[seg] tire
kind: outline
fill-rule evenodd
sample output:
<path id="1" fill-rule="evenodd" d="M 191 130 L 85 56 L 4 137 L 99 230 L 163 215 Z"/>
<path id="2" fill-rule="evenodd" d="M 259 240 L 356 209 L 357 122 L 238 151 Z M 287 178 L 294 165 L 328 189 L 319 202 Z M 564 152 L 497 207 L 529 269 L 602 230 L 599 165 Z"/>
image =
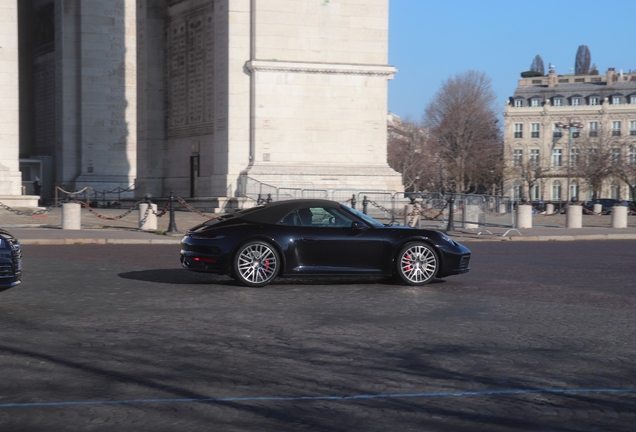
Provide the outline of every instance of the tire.
<path id="1" fill-rule="evenodd" d="M 401 248 L 397 258 L 397 273 L 401 280 L 407 284 L 417 286 L 425 285 L 431 281 L 437 273 L 439 268 L 439 260 L 436 253 L 431 246 L 421 242 L 416 242 L 407 244 Z"/>
<path id="2" fill-rule="evenodd" d="M 280 260 L 279 256 L 275 248 L 270 244 L 264 241 L 256 240 L 243 244 L 238 250 L 233 261 L 233 274 L 236 280 L 243 285 L 253 287 L 262 287 L 270 283 L 277 275 L 279 270 Z"/>

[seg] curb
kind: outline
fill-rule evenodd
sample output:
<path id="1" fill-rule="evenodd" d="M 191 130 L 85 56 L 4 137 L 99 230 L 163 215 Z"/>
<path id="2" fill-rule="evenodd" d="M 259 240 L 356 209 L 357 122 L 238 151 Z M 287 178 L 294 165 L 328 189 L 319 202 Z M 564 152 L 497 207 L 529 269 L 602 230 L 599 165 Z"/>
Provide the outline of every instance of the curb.
<path id="1" fill-rule="evenodd" d="M 182 239 L 104 239 L 82 238 L 74 239 L 68 238 L 66 239 L 27 239 L 19 240 L 21 245 L 74 245 L 97 244 L 133 245 L 134 244 L 157 245 L 179 245 Z"/>

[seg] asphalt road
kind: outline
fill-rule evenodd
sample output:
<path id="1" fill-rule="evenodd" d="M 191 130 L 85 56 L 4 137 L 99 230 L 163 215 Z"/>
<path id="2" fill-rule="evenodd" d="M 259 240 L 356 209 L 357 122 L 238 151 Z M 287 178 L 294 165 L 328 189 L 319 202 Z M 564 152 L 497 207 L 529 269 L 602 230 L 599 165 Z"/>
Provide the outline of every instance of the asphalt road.
<path id="1" fill-rule="evenodd" d="M 260 290 L 237 286 L 231 279 L 190 273 L 178 267 L 178 246 L 104 245 L 24 246 L 25 272 L 23 285 L 0 294 L 0 431 L 494 431 L 634 431 L 636 423 L 636 241 L 588 241 L 584 242 L 469 243 L 473 253 L 472 272 L 417 288 L 376 280 L 281 280 Z"/>

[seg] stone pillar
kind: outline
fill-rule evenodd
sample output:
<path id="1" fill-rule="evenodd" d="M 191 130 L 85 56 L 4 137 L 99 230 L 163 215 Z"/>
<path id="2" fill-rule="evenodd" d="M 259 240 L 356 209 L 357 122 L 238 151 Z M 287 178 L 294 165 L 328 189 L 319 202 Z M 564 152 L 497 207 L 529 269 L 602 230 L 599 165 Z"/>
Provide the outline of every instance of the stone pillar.
<path id="1" fill-rule="evenodd" d="M 74 203 L 66 203 L 62 205 L 62 230 L 81 230 L 81 208 L 80 204 Z"/>
<path id="2" fill-rule="evenodd" d="M 500 203 L 498 207 L 498 213 L 503 214 L 507 213 L 506 212 L 506 204 L 502 203 Z"/>
<path id="3" fill-rule="evenodd" d="M 119 187 L 126 188 L 134 182 L 137 167 L 136 82 L 136 0 L 111 0 L 89 1 L 70 0 L 54 10 L 61 15 L 55 26 L 62 25 L 60 39 L 56 38 L 56 53 L 59 63 L 56 67 L 56 73 L 60 74 L 57 93 L 64 106 L 60 116 L 61 127 L 58 142 L 65 146 L 64 157 L 77 157 L 77 159 L 65 159 L 62 183 L 73 184 L 77 190 L 89 185 L 97 190 L 111 190 Z M 133 192 L 124 192 L 123 196 L 132 196 Z M 80 151 L 73 152 L 73 146 Z"/>
<path id="4" fill-rule="evenodd" d="M 155 204 L 150 204 L 150 210 L 148 203 L 139 203 L 139 229 L 149 231 L 157 231 L 157 215 L 156 217 L 157 205 Z"/>
<path id="5" fill-rule="evenodd" d="M 479 205 L 470 204 L 466 204 L 463 209 L 463 214 L 464 228 L 471 229 L 478 228 L 479 217 L 480 209 Z"/>
<path id="6" fill-rule="evenodd" d="M 3 202 L 8 203 L 5 197 L 21 195 L 21 174 L 19 170 L 19 101 L 18 56 L 18 31 L 17 0 L 3 2 L 0 8 L 0 70 L 0 193 Z"/>
<path id="7" fill-rule="evenodd" d="M 595 215 L 599 215 L 602 214 L 602 204 L 594 204 L 593 208 L 593 212 Z"/>
<path id="8" fill-rule="evenodd" d="M 546 214 L 550 215 L 553 214 L 554 214 L 554 205 L 552 204 L 547 204 L 546 207 Z"/>
<path id="9" fill-rule="evenodd" d="M 628 208 L 625 206 L 620 205 L 620 206 L 617 205 L 612 208 L 611 216 L 612 228 L 627 228 L 627 213 Z"/>
<path id="10" fill-rule="evenodd" d="M 516 215 L 516 228 L 532 228 L 532 206 L 524 204 L 517 206 Z"/>
<path id="11" fill-rule="evenodd" d="M 566 211 L 566 228 L 582 228 L 582 206 L 578 205 L 568 205 Z"/>
<path id="12" fill-rule="evenodd" d="M 413 214 L 414 206 L 410 204 L 409 205 L 405 205 L 404 212 L 405 216 L 404 217 L 404 225 L 408 227 L 409 222 L 414 218 Z"/>

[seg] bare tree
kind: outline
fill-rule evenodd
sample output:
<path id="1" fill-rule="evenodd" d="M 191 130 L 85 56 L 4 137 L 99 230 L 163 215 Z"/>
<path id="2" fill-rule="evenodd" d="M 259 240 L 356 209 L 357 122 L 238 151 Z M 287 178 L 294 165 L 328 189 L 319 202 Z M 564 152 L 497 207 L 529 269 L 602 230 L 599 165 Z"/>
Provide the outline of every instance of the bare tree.
<path id="1" fill-rule="evenodd" d="M 575 74 L 580 75 L 584 75 L 589 74 L 590 70 L 591 55 L 589 49 L 586 45 L 580 45 L 578 48 L 575 61 Z"/>
<path id="2" fill-rule="evenodd" d="M 614 174 L 618 179 L 626 183 L 628 188 L 631 190 L 631 195 L 636 201 L 636 144 L 628 141 L 624 141 L 621 150 L 621 159 L 615 167 Z M 623 196 L 624 199 L 628 197 Z"/>
<path id="3" fill-rule="evenodd" d="M 530 70 L 533 71 L 541 73 L 543 75 L 545 75 L 545 67 L 542 59 L 540 55 L 537 54 L 533 60 Z"/>
<path id="4" fill-rule="evenodd" d="M 390 167 L 402 174 L 402 180 L 406 190 L 422 190 L 422 177 L 426 171 L 428 161 L 430 156 L 426 144 L 428 132 L 422 127 L 410 121 L 398 122 L 390 125 L 387 152 L 387 160 Z"/>
<path id="5" fill-rule="evenodd" d="M 522 197 L 530 198 L 530 192 L 533 186 L 540 185 L 540 179 L 550 174 L 550 169 L 542 166 L 540 159 L 535 159 L 530 157 L 530 149 L 527 145 L 522 149 L 510 149 L 510 152 L 505 155 L 507 161 L 512 161 L 512 164 L 508 164 L 504 174 L 506 178 L 513 179 L 522 179 L 523 188 Z M 515 155 L 514 150 L 522 150 L 519 156 Z"/>
<path id="6" fill-rule="evenodd" d="M 469 71 L 457 75 L 445 81 L 425 110 L 423 123 L 429 130 L 431 141 L 430 145 L 438 156 L 449 180 L 448 188 L 451 192 L 468 193 L 491 187 L 493 178 L 500 177 L 503 169 L 503 147 L 495 107 L 496 96 L 491 88 L 491 81 L 483 72 Z M 495 170 L 498 174 L 492 174 Z"/>
<path id="7" fill-rule="evenodd" d="M 572 177 L 577 177 L 586 181 L 592 190 L 593 195 L 593 199 L 600 198 L 601 191 L 604 181 L 611 177 L 617 171 L 617 165 L 620 161 L 620 153 L 621 141 L 612 135 L 611 131 L 599 130 L 597 136 L 587 136 L 574 139 L 573 147 L 569 149 L 571 163 L 570 167 Z"/>

